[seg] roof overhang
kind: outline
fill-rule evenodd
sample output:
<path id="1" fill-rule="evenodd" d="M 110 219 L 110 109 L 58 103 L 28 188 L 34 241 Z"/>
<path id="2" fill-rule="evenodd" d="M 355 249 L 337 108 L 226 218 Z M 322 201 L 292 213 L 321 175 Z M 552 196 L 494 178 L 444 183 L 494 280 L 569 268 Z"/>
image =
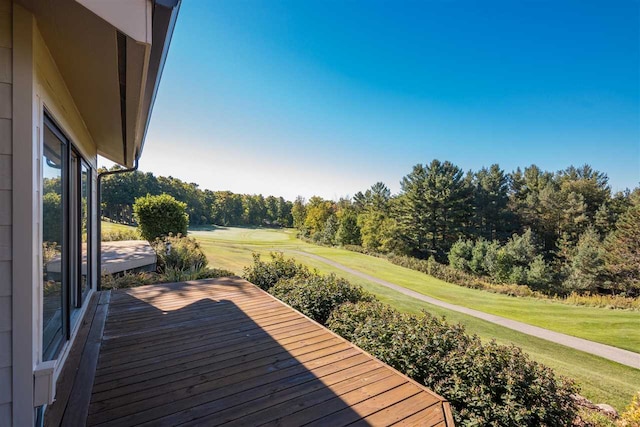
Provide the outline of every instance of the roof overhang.
<path id="1" fill-rule="evenodd" d="M 151 113 L 176 20 L 181 0 L 58 0 L 54 2 L 38 0 L 19 0 L 22 4 L 34 14 L 38 27 L 95 144 L 99 154 L 114 162 L 130 167 L 141 154 Z"/>

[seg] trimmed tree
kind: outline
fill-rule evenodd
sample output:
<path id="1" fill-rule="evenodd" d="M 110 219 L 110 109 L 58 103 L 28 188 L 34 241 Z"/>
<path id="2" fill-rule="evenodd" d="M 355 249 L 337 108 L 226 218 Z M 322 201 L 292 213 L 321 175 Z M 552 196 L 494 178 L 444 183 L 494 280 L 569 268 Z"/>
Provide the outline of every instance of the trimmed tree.
<path id="1" fill-rule="evenodd" d="M 147 240 L 152 241 L 157 238 L 171 234 L 175 235 L 180 234 L 186 235 L 189 222 L 189 217 L 186 211 L 186 204 L 177 200 L 173 197 L 167 194 L 153 196 L 149 195 L 136 199 L 133 207 L 135 216 L 141 236 Z"/>

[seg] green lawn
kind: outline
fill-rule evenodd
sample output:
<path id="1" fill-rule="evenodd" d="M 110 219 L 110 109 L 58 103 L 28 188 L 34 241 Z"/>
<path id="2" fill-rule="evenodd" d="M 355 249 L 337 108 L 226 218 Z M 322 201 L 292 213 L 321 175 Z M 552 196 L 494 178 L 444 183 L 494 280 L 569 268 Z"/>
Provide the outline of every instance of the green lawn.
<path id="1" fill-rule="evenodd" d="M 254 228 L 221 228 L 191 230 L 190 235 L 197 238 L 208 257 L 212 267 L 229 269 L 241 275 L 244 266 L 251 264 L 253 251 L 265 255 L 274 250 L 286 252 L 293 250 L 315 254 L 331 259 L 344 265 L 442 300 L 589 339 L 636 351 L 640 351 L 640 313 L 635 312 L 571 306 L 528 298 L 516 298 L 456 286 L 417 272 L 394 265 L 382 259 L 339 249 L 311 245 L 295 238 L 295 231 Z M 289 253 L 292 257 L 324 273 L 333 272 L 372 291 L 382 300 L 404 311 L 415 312 L 426 310 L 434 314 L 446 316 L 450 321 L 464 324 L 469 332 L 477 334 L 484 339 L 494 339 L 500 343 L 517 345 L 537 360 L 576 380 L 581 386 L 583 395 L 597 402 L 606 402 L 621 410 L 629 403 L 634 392 L 640 390 L 640 371 L 607 360 L 523 334 L 470 316 L 437 307 L 352 275 L 300 254 Z"/>
<path id="2" fill-rule="evenodd" d="M 136 230 L 136 228 L 134 227 L 122 224 L 114 223 L 102 220 L 101 225 L 101 231 L 107 233 L 105 232 L 123 231 Z"/>

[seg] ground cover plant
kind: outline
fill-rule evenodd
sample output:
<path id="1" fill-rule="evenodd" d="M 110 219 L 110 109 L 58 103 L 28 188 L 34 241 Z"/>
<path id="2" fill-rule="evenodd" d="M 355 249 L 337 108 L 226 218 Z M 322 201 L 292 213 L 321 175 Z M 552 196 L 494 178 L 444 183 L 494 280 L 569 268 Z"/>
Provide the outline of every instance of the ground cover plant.
<path id="1" fill-rule="evenodd" d="M 446 321 L 426 313 L 418 315 L 402 313 L 378 301 L 363 289 L 333 275 L 323 276 L 278 254 L 272 254 L 272 263 L 266 263 L 255 257 L 253 265 L 245 269 L 245 277 L 258 281 L 263 288 L 313 319 L 326 326 L 375 356 L 448 399 L 454 408 L 454 416 L 458 425 L 549 426 L 571 425 L 577 410 L 571 395 L 578 391 L 572 381 L 558 376 L 550 369 L 532 360 L 518 348 L 499 345 L 494 342 L 484 343 L 476 336 L 467 334 L 462 325 L 451 325 Z"/>

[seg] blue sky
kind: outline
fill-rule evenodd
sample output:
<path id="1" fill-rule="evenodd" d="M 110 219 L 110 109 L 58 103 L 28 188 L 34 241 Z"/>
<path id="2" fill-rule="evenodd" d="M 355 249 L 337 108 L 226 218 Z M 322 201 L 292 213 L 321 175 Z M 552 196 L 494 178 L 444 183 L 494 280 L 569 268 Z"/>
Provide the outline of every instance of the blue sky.
<path id="1" fill-rule="evenodd" d="M 199 183 L 202 188 L 279 195 L 292 199 L 297 195 L 333 198 L 352 194 L 382 180 L 396 193 L 401 179 L 414 165 L 435 159 L 448 160 L 467 170 L 498 163 L 507 171 L 534 163 L 547 171 L 587 163 L 608 174 L 613 190 L 637 186 L 640 181 L 640 2 L 520 1 L 451 1 L 379 2 L 365 1 L 279 2 L 232 0 L 185 0 L 182 5 L 141 161 L 140 169 Z"/>

